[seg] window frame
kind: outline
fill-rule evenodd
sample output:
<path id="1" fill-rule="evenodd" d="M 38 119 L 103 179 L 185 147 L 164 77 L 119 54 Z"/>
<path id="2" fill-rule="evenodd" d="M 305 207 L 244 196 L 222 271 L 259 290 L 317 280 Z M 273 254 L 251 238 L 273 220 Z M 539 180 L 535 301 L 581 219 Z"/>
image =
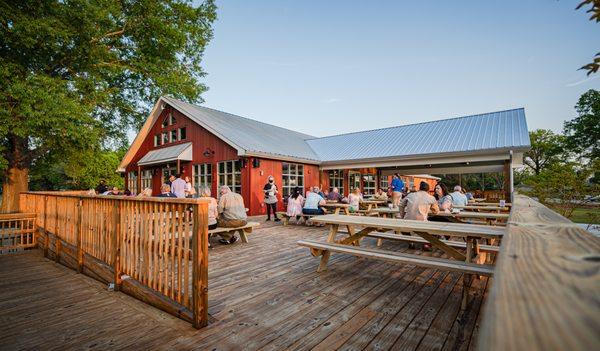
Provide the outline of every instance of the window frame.
<path id="1" fill-rule="evenodd" d="M 376 193 L 377 187 L 377 179 L 376 174 L 370 173 L 363 173 L 365 174 L 361 174 L 362 190 L 363 195 L 373 195 Z"/>
<path id="2" fill-rule="evenodd" d="M 137 184 L 137 172 L 135 171 L 129 171 L 127 177 L 127 181 L 128 179 L 127 185 L 127 189 L 133 194 L 131 195 L 135 195 L 138 193 Z"/>
<path id="3" fill-rule="evenodd" d="M 337 187 L 342 195 L 344 194 L 344 175 L 343 170 L 330 170 L 328 174 L 329 176 L 329 191 L 332 192 L 334 187 Z"/>
<path id="4" fill-rule="evenodd" d="M 188 139 L 187 138 L 187 134 L 186 127 L 180 127 L 182 128 L 178 128 L 178 139 L 179 141 Z M 183 137 L 182 135 L 183 133 Z"/>
<path id="5" fill-rule="evenodd" d="M 281 183 L 282 196 L 284 199 L 288 197 L 292 194 L 294 188 L 299 187 L 304 188 L 304 164 L 282 162 L 282 185 Z"/>
<path id="6" fill-rule="evenodd" d="M 193 185 L 199 197 L 200 194 L 200 187 L 204 186 L 208 186 L 212 192 L 213 170 L 213 163 L 202 163 L 200 164 L 194 164 L 192 167 L 192 177 Z"/>
<path id="7" fill-rule="evenodd" d="M 217 163 L 217 181 L 218 189 L 222 186 L 229 186 L 232 191 L 241 194 L 242 190 L 241 181 L 241 168 L 242 170 L 241 160 L 237 159 L 238 160 L 230 160 L 222 161 Z M 224 177 L 225 181 L 222 181 L 222 176 Z"/>
<path id="8" fill-rule="evenodd" d="M 141 173 L 141 190 L 148 188 L 152 189 L 152 184 L 153 172 L 150 168 L 146 170 L 142 170 Z"/>

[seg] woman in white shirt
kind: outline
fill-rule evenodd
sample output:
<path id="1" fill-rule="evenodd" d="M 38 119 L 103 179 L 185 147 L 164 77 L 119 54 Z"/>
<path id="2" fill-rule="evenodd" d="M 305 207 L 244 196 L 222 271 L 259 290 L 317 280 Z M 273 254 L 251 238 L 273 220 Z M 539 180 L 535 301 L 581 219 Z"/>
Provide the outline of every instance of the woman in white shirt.
<path id="1" fill-rule="evenodd" d="M 360 202 L 361 202 L 363 198 L 359 188 L 355 188 L 352 193 L 348 196 L 348 201 L 350 206 L 349 209 L 350 212 L 356 212 L 359 210 Z"/>

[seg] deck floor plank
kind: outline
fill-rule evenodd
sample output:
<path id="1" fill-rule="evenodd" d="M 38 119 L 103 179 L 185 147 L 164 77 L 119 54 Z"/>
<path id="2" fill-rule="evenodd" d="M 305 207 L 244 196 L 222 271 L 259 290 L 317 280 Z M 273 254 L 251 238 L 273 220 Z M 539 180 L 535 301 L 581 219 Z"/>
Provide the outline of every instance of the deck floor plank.
<path id="1" fill-rule="evenodd" d="M 316 273 L 319 259 L 311 256 L 306 248 L 299 247 L 295 242 L 301 239 L 325 240 L 327 228 L 262 223 L 249 237 L 249 243 L 224 246 L 217 243 L 217 238 L 210 238 L 214 247 L 209 254 L 209 311 L 214 320 L 208 327 L 197 331 L 187 323 L 123 294 L 109 291 L 105 285 L 43 257 L 40 250 L 0 256 L 0 337 L 4 349 L 160 349 L 326 350 L 390 349 L 395 348 L 433 350 L 438 349 L 473 349 L 481 307 L 487 285 L 486 279 L 475 282 L 472 289 L 475 296 L 464 313 L 459 312 L 462 287 L 462 274 L 371 260 L 336 253 L 331 256 L 327 272 Z M 382 248 L 417 254 L 402 242 L 384 241 Z M 360 246 L 376 247 L 376 240 L 365 237 Z M 442 252 L 436 251 L 425 255 L 441 256 Z"/>

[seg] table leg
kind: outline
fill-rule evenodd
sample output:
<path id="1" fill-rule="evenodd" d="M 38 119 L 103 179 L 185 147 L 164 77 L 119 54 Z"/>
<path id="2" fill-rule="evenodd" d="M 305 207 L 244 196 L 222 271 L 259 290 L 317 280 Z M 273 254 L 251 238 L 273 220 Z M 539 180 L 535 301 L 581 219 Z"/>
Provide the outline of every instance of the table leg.
<path id="1" fill-rule="evenodd" d="M 326 250 L 318 250 L 321 252 L 316 252 L 314 253 L 319 253 L 321 255 L 321 259 L 317 272 L 321 272 L 325 270 L 330 256 L 330 251 Z M 330 243 L 334 243 L 335 242 L 335 238 L 338 231 L 339 225 L 335 224 L 331 225 L 327 241 Z"/>
<path id="2" fill-rule="evenodd" d="M 334 214 L 338 215 L 340 211 L 340 208 L 338 207 L 336 207 L 334 213 Z"/>
<path id="3" fill-rule="evenodd" d="M 463 276 L 463 288 L 461 306 L 461 310 L 465 310 L 467 306 L 468 298 L 470 287 L 472 275 L 464 273 Z M 465 262 L 470 263 L 472 259 L 474 248 L 474 238 L 468 237 L 466 239 L 466 251 Z"/>

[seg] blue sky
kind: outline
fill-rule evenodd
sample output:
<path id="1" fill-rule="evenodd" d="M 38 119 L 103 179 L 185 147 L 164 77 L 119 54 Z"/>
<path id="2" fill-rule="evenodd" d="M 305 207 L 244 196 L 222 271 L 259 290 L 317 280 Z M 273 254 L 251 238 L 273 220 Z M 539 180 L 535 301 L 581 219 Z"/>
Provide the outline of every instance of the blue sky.
<path id="1" fill-rule="evenodd" d="M 205 51 L 204 67 L 208 74 L 205 80 L 210 89 L 204 96 L 206 106 L 318 136 L 385 127 L 520 107 L 525 108 L 530 130 L 545 127 L 560 132 L 563 121 L 575 117 L 574 105 L 581 94 L 591 88 L 600 89 L 600 73 L 590 78 L 577 68 L 589 62 L 600 49 L 600 25 L 588 21 L 588 14 L 574 9 L 579 1 L 362 1 L 230 1 L 218 1 L 218 19 L 214 26 L 214 38 Z"/>

